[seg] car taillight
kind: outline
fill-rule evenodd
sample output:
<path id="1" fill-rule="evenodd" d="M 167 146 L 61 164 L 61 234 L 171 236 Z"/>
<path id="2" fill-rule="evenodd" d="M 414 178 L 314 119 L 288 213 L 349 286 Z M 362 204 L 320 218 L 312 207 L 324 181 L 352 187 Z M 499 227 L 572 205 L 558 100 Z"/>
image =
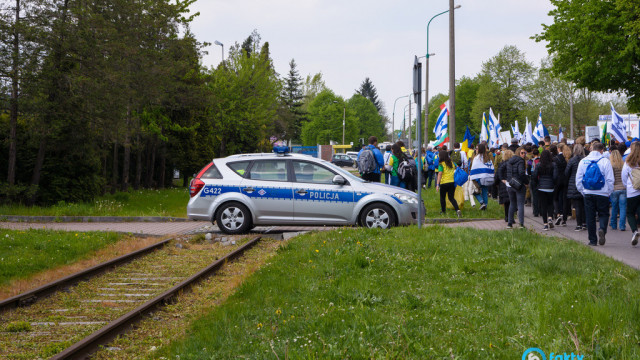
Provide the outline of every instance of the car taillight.
<path id="1" fill-rule="evenodd" d="M 204 186 L 205 184 L 204 182 L 197 178 L 193 178 L 190 185 L 190 196 L 193 197 L 197 195 Z"/>

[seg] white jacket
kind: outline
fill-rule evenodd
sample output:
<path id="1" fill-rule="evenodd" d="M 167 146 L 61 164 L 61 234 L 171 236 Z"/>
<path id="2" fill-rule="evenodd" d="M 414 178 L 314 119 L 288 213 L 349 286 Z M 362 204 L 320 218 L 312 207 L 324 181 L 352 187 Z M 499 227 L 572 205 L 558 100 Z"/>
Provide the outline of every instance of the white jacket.
<path id="1" fill-rule="evenodd" d="M 613 191 L 615 179 L 610 161 L 599 152 L 597 151 L 591 151 L 588 156 L 582 159 L 579 163 L 575 179 L 577 190 L 581 192 L 584 196 L 589 194 L 609 197 Z M 605 183 L 602 189 L 598 190 L 589 190 L 584 188 L 582 181 L 586 171 L 591 161 L 597 161 L 597 164 L 605 180 Z"/>
<path id="2" fill-rule="evenodd" d="M 631 167 L 625 162 L 623 166 L 621 176 L 622 182 L 626 185 L 627 191 L 626 190 L 627 196 L 627 198 L 631 198 L 633 197 L 640 196 L 640 190 L 637 190 L 633 188 L 632 180 L 631 177 L 631 173 L 633 169 L 632 167 Z"/>

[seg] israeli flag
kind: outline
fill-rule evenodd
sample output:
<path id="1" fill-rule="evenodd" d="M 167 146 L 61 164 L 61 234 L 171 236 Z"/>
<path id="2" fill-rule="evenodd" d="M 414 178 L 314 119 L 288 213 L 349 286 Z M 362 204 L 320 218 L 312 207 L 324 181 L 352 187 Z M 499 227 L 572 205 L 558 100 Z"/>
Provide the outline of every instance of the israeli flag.
<path id="1" fill-rule="evenodd" d="M 612 104 L 611 105 L 612 119 L 612 123 L 610 128 L 608 132 L 614 136 L 618 141 L 623 143 L 627 141 L 627 135 L 626 125 L 623 119 L 615 110 Z"/>
<path id="2" fill-rule="evenodd" d="M 527 118 L 525 129 L 524 138 L 523 140 L 524 144 L 531 143 L 535 144 L 535 146 L 538 146 L 538 141 L 532 134 L 533 132 L 531 123 L 530 123 Z"/>
<path id="3" fill-rule="evenodd" d="M 545 135 L 544 130 L 544 126 L 542 122 L 541 113 L 540 111 L 537 123 L 532 135 L 536 140 L 536 144 L 541 140 L 543 140 Z"/>
<path id="4" fill-rule="evenodd" d="M 519 141 L 521 144 L 522 140 L 522 135 L 520 134 L 517 120 L 516 120 L 514 125 L 510 126 L 512 127 L 513 137 Z"/>
<path id="5" fill-rule="evenodd" d="M 490 107 L 489 116 L 489 142 L 490 148 L 498 147 L 500 144 L 500 129 L 501 127 L 499 121 L 495 116 L 491 108 Z"/>
<path id="6" fill-rule="evenodd" d="M 441 112 L 437 120 L 436 125 L 434 129 L 434 133 L 437 139 L 440 139 L 440 137 L 448 132 L 448 105 L 449 101 L 448 100 L 443 104 L 441 106 Z"/>
<path id="7" fill-rule="evenodd" d="M 562 130 L 562 127 L 559 128 L 558 142 L 559 142 L 564 138 L 564 134 Z"/>

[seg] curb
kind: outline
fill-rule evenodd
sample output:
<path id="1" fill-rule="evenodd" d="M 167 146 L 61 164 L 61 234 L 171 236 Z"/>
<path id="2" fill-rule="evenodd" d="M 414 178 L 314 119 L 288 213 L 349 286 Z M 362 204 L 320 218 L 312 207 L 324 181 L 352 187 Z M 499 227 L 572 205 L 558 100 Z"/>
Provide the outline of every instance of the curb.
<path id="1" fill-rule="evenodd" d="M 424 224 L 442 224 L 455 223 L 466 222 L 487 221 L 492 221 L 497 220 L 499 219 L 487 218 L 462 218 L 458 219 L 454 218 L 431 218 L 429 219 L 425 219 Z"/>
<path id="2" fill-rule="evenodd" d="M 57 222 L 61 223 L 72 222 L 79 222 L 83 223 L 100 222 L 122 223 L 127 222 L 148 222 L 152 223 L 157 222 L 186 222 L 190 219 L 174 217 L 156 217 L 144 216 L 138 217 L 130 216 L 24 216 L 4 215 L 0 215 L 0 222 Z"/>

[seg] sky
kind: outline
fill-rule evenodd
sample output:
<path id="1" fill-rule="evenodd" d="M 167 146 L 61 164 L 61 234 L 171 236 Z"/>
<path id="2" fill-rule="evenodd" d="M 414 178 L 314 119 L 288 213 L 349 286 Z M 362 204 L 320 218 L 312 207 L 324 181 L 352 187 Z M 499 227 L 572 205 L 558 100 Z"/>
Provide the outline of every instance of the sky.
<path id="1" fill-rule="evenodd" d="M 434 15 L 449 9 L 449 0 L 409 1 L 405 0 L 199 0 L 191 6 L 191 13 L 200 12 L 190 26 L 199 41 L 212 43 L 202 61 L 205 66 L 217 66 L 221 59 L 221 47 L 213 44 L 216 40 L 224 44 L 225 59 L 230 45 L 243 42 L 256 28 L 263 42 L 268 42 L 276 71 L 282 76 L 288 75 L 290 59 L 295 59 L 299 73 L 303 77 L 321 72 L 327 87 L 347 100 L 368 76 L 376 88 L 380 100 L 384 103 L 387 115 L 391 118 L 395 102 L 395 120 L 401 119 L 408 104 L 408 98 L 396 99 L 412 92 L 414 56 L 425 56 L 427 49 L 427 24 Z M 524 52 L 527 60 L 538 66 L 547 53 L 544 43 L 537 43 L 529 37 L 542 32 L 542 24 L 551 24 L 553 19 L 547 15 L 553 7 L 548 0 L 455 0 L 462 7 L 455 10 L 455 79 L 465 76 L 473 77 L 480 72 L 482 63 L 494 56 L 506 45 L 514 45 Z M 437 55 L 430 57 L 429 72 L 429 96 L 449 91 L 449 18 L 448 13 L 435 18 L 429 27 L 429 52 Z"/>

